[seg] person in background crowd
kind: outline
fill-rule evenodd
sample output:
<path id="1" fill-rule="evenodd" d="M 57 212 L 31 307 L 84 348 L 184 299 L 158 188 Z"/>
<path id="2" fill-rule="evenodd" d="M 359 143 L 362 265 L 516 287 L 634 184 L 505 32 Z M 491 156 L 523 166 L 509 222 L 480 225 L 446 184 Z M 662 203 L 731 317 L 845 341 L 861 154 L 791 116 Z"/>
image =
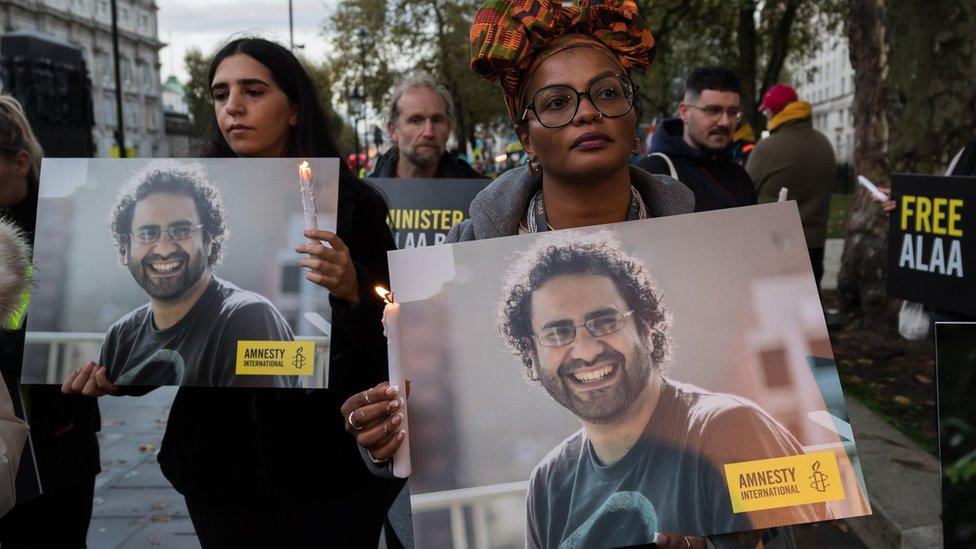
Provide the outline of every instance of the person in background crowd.
<path id="1" fill-rule="evenodd" d="M 403 484 L 370 475 L 355 445 L 344 432 L 338 405 L 349 395 L 371 387 L 387 377 L 386 344 L 381 325 L 382 301 L 372 292 L 375 284 L 389 285 L 386 252 L 395 246 L 386 219 L 389 209 L 377 191 L 342 167 L 340 171 L 337 234 L 322 230 L 305 230 L 304 237 L 331 244 L 300 244 L 297 249 L 308 279 L 328 290 L 333 311 L 329 390 L 180 388 L 171 409 L 158 461 L 165 476 L 184 497 L 202 547 L 377 547 L 390 498 Z M 211 129 L 202 149 L 203 157 L 335 157 L 339 155 L 309 73 L 286 47 L 260 38 L 237 38 L 219 50 L 212 60 L 208 77 L 214 106 Z M 94 396 L 118 392 L 102 374 L 64 385 L 64 391 Z"/>
<path id="2" fill-rule="evenodd" d="M 812 106 L 807 102 L 799 100 L 794 88 L 778 83 L 766 92 L 759 107 L 769 121 L 768 127 L 771 135 L 758 143 L 750 156 L 746 169 L 755 183 L 760 203 L 777 202 L 781 187 L 788 189 L 788 198 L 797 202 L 807 246 L 818 287 L 824 272 L 823 262 L 830 198 L 836 179 L 836 162 L 834 152 L 829 140 L 812 126 Z"/>
<path id="3" fill-rule="evenodd" d="M 732 137 L 732 145 L 731 156 L 733 161 L 744 168 L 751 153 L 755 146 L 756 140 L 755 132 L 748 121 L 742 120 Z"/>
<path id="4" fill-rule="evenodd" d="M 735 72 L 719 67 L 705 67 L 694 70 L 685 82 L 685 96 L 679 107 L 679 117 L 663 121 L 653 136 L 650 153 L 637 164 L 650 173 L 672 175 L 693 191 L 696 201 L 695 212 L 756 204 L 757 199 L 753 183 L 743 168 L 732 160 L 730 153 L 733 134 L 742 116 L 740 105 L 741 83 Z"/>
<path id="5" fill-rule="evenodd" d="M 79 396 L 62 395 L 56 386 L 31 385 L 22 387 L 27 416 L 31 426 L 31 438 L 43 491 L 42 495 L 21 503 L 0 520 L 0 545 L 5 549 L 24 547 L 85 547 L 92 510 L 95 477 L 100 471 L 99 448 L 96 433 L 102 426 L 97 401 Z M 42 150 L 17 100 L 7 95 L 0 95 L 0 216 L 10 220 L 26 234 L 29 244 L 33 247 Z M 0 331 L 0 367 L 13 392 L 17 390 L 24 347 L 24 300 Z M 58 517 L 57 527 L 52 527 L 52 517 Z"/>
<path id="6" fill-rule="evenodd" d="M 0 216 L 0 326 L 6 325 L 16 312 L 22 296 L 29 286 L 29 275 L 30 249 L 20 228 Z M 16 479 L 28 432 L 27 425 L 18 415 L 4 376 L 0 372 L 0 518 L 16 504 Z"/>
<path id="7" fill-rule="evenodd" d="M 454 122 L 454 109 L 452 96 L 444 86 L 439 84 L 427 73 L 416 73 L 401 80 L 393 90 L 387 121 L 387 127 L 393 146 L 376 160 L 375 167 L 368 177 L 435 178 L 484 178 L 462 159 L 458 158 L 447 150 L 447 144 Z"/>

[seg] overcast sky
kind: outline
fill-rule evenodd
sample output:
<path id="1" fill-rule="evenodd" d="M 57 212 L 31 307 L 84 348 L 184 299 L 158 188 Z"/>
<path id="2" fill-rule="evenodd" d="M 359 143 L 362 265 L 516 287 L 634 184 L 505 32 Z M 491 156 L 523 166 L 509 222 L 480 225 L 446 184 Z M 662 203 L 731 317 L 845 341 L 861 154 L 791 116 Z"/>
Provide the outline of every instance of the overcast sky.
<path id="1" fill-rule="evenodd" d="M 173 73 L 184 83 L 188 75 L 183 66 L 183 57 L 186 51 L 196 45 L 206 54 L 211 52 L 235 33 L 256 33 L 279 41 L 287 46 L 289 30 L 288 25 L 288 0 L 208 0 L 204 2 L 197 0 L 157 0 L 159 40 L 169 45 L 160 50 L 161 71 L 163 80 Z M 327 43 L 321 31 L 322 24 L 330 14 L 337 0 L 293 0 L 295 44 L 305 44 L 306 55 L 313 61 L 324 59 Z"/>

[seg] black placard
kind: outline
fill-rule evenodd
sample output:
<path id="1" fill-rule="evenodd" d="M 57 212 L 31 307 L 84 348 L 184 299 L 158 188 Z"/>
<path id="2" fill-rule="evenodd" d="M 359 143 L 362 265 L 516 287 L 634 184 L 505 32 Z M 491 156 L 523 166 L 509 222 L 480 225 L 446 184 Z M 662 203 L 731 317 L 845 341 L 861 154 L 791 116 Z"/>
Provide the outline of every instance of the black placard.
<path id="1" fill-rule="evenodd" d="M 922 303 L 932 308 L 976 315 L 976 178 L 897 174 L 892 177 L 892 197 L 899 205 L 890 215 L 888 265 L 888 295 Z"/>
<path id="2" fill-rule="evenodd" d="M 451 227 L 469 216 L 468 208 L 474 197 L 491 182 L 487 179 L 419 179 L 397 178 L 370 178 L 369 181 L 379 188 L 386 196 L 390 209 L 389 223 L 394 232 L 398 250 L 402 249 L 439 244 L 443 243 Z"/>

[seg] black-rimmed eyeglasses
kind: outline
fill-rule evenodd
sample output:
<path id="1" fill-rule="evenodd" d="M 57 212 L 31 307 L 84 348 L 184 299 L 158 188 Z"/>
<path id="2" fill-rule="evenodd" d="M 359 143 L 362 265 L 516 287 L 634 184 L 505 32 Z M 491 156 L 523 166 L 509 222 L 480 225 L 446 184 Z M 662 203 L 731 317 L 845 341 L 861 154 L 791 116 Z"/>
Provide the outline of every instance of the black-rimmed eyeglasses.
<path id="1" fill-rule="evenodd" d="M 569 320 L 547 326 L 533 335 L 540 344 L 546 347 L 561 347 L 574 342 L 578 327 L 584 327 L 594 337 L 603 337 L 620 330 L 626 322 L 626 318 L 633 314 L 633 310 L 624 312 L 610 311 L 596 315 L 588 319 L 582 324 L 575 324 Z"/>
<path id="2" fill-rule="evenodd" d="M 533 112 L 539 123 L 548 128 L 555 129 L 569 124 L 577 114 L 582 97 L 586 96 L 600 113 L 607 118 L 614 118 L 623 116 L 632 110 L 635 100 L 637 87 L 628 77 L 619 75 L 609 75 L 593 81 L 585 91 L 579 91 L 568 85 L 554 85 L 544 87 L 535 92 L 529 105 L 524 108 L 519 122 L 524 123 L 527 119 L 529 109 Z"/>
<path id="3" fill-rule="evenodd" d="M 188 222 L 176 222 L 170 224 L 166 227 L 165 231 L 171 241 L 180 241 L 188 239 L 197 231 L 203 227 L 203 224 L 195 224 Z M 152 244 L 158 241 L 161 237 L 163 231 L 160 225 L 142 225 L 132 232 L 132 236 L 135 241 L 142 244 Z"/>

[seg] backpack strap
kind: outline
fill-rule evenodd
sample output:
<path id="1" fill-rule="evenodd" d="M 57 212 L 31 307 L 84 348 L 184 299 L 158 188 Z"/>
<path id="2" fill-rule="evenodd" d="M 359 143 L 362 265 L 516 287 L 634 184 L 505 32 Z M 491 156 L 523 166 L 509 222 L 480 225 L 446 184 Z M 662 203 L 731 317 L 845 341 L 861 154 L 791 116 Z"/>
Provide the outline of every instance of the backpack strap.
<path id="1" fill-rule="evenodd" d="M 666 154 L 660 152 L 656 152 L 651 154 L 651 156 L 659 157 L 663 159 L 667 165 L 669 169 L 670 177 L 678 179 L 677 173 L 674 165 L 670 159 Z"/>

